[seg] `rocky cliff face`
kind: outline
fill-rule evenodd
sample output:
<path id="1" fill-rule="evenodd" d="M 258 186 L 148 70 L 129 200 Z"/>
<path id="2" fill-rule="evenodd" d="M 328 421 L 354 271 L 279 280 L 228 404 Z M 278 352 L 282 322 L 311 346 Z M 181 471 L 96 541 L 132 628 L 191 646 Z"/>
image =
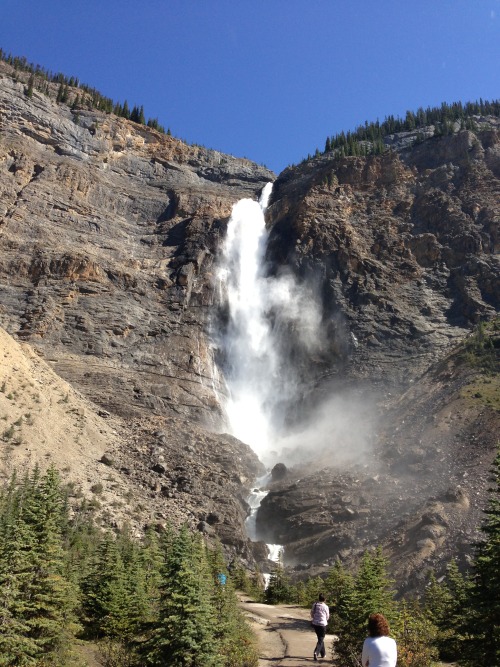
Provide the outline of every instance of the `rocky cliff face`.
<path id="1" fill-rule="evenodd" d="M 315 462 L 289 469 L 273 486 L 258 515 L 263 539 L 285 544 L 288 562 L 317 568 L 339 555 L 350 563 L 369 545 L 383 544 L 393 561 L 400 584 L 411 579 L 414 586 L 430 564 L 439 566 L 457 549 L 468 555 L 484 503 L 488 465 L 493 457 L 499 423 L 497 405 L 464 394 L 478 378 L 452 361 L 439 365 L 479 320 L 490 319 L 499 308 L 498 214 L 500 166 L 498 119 L 477 119 L 478 132 L 458 131 L 449 137 L 432 137 L 413 147 L 409 137 L 392 137 L 393 151 L 380 157 L 335 159 L 327 154 L 284 172 L 277 178 L 268 212 L 270 271 L 278 273 L 285 266 L 314 288 L 321 304 L 323 344 L 312 356 L 294 343 L 294 331 L 286 331 L 289 349 L 306 387 L 298 403 L 287 407 L 297 421 L 325 398 L 351 392 L 360 402 L 370 400 L 376 417 L 363 460 L 340 455 L 339 444 L 311 455 Z M 33 347 L 58 376 L 82 396 L 96 420 L 113 420 L 113 437 L 95 449 L 99 466 L 130 501 L 111 516 L 114 523 L 130 517 L 138 524 L 188 519 L 192 526 L 221 538 L 230 550 L 252 561 L 252 548 L 245 536 L 246 494 L 262 467 L 247 446 L 219 433 L 224 427 L 220 397 L 226 389 L 210 329 L 217 320 L 216 259 L 233 203 L 243 197 L 256 198 L 273 173 L 248 161 L 184 143 L 140 125 L 96 111 L 73 110 L 36 91 L 30 99 L 4 63 L 0 67 L 0 325 L 19 342 Z M 47 449 L 37 450 L 36 437 L 29 436 L 30 461 L 47 459 Z M 68 476 L 78 477 L 79 463 L 74 460 Z"/>
<path id="2" fill-rule="evenodd" d="M 214 302 L 213 260 L 233 203 L 243 197 L 255 197 L 274 174 L 248 161 L 186 144 L 140 125 L 99 112 L 71 109 L 36 91 L 31 98 L 25 96 L 23 83 L 14 81 L 4 63 L 0 79 L 0 325 L 19 340 L 32 344 L 58 375 L 93 402 L 96 412 L 120 420 L 120 442 L 109 442 L 109 457 L 125 485 L 129 517 L 136 523 L 186 520 L 245 550 L 246 489 L 262 466 L 248 447 L 228 437 L 211 435 L 196 424 L 213 429 L 220 426 L 221 410 L 217 394 L 225 389 L 213 360 L 207 314 Z M 30 445 L 31 461 L 46 460 L 34 441 Z M 73 478 L 78 479 L 79 462 L 69 461 Z"/>
<path id="3" fill-rule="evenodd" d="M 276 180 L 269 215 L 273 230 L 268 256 L 276 264 L 285 263 L 301 275 L 315 275 L 320 285 L 324 320 L 339 357 L 350 365 L 349 376 L 403 385 L 426 369 L 431 361 L 440 358 L 452 342 L 460 340 L 473 324 L 496 313 L 500 304 L 499 238 L 500 164 L 499 120 L 478 118 L 479 132 L 459 131 L 451 136 L 431 138 L 416 146 L 372 157 L 336 159 L 328 153 L 293 169 L 288 169 Z"/>
<path id="4" fill-rule="evenodd" d="M 213 259 L 233 203 L 244 196 L 254 197 L 273 174 L 254 164 L 183 143 L 134 123 L 96 112 L 73 112 L 36 91 L 31 99 L 24 96 L 23 86 L 6 76 L 1 79 L 0 100 L 2 131 L 0 162 L 2 169 L 0 205 L 2 243 L 0 300 L 3 306 L 0 321 L 8 331 L 36 343 L 63 377 L 89 391 L 95 401 L 124 416 L 151 411 L 182 415 L 213 424 L 217 417 L 213 388 L 219 381 L 203 331 L 214 292 Z"/>
<path id="5" fill-rule="evenodd" d="M 314 278 L 322 304 L 324 326 L 328 334 L 323 351 L 307 364 L 308 390 L 292 412 L 306 412 L 326 398 L 350 391 L 360 407 L 350 423 L 353 432 L 368 418 L 364 411 L 369 400 L 377 404 L 370 446 L 348 466 L 350 439 L 335 442 L 335 432 L 326 433 L 323 459 L 287 472 L 288 479 L 274 483 L 260 510 L 257 522 L 266 538 L 284 544 L 289 563 L 331 563 L 331 554 L 339 554 L 348 561 L 356 560 L 362 550 L 378 542 L 386 548 L 401 587 L 420 587 L 425 571 L 458 554 L 465 565 L 485 506 L 488 471 L 499 438 L 498 379 L 493 380 L 491 403 L 474 387 L 483 386 L 477 370 L 464 368 L 450 352 L 468 334 L 475 323 L 495 317 L 500 307 L 499 213 L 500 191 L 499 170 L 500 144 L 497 118 L 477 118 L 478 132 L 460 131 L 445 137 L 430 137 L 424 143 L 408 147 L 403 137 L 393 138 L 394 150 L 379 157 L 337 159 L 328 153 L 281 174 L 275 184 L 269 214 L 271 234 L 268 256 L 274 266 L 286 265 L 304 279 Z"/>

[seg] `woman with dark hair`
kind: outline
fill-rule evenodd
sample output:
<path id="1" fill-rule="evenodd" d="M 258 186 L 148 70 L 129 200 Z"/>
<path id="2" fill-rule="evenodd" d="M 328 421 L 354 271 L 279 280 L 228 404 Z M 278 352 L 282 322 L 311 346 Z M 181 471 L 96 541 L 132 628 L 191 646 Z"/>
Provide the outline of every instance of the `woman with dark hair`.
<path id="1" fill-rule="evenodd" d="M 364 642 L 362 652 L 362 667 L 396 667 L 397 657 L 397 649 L 395 640 L 389 636 L 389 626 L 385 617 L 381 613 L 370 614 L 368 621 L 368 628 L 369 636 Z"/>
<path id="2" fill-rule="evenodd" d="M 319 654 L 323 659 L 326 653 L 324 643 L 324 639 L 326 634 L 326 630 L 329 618 L 329 608 L 325 603 L 325 597 L 323 594 L 319 594 L 318 601 L 313 604 L 311 612 L 312 625 L 316 633 L 317 639 L 317 643 L 313 655 L 315 662 L 318 658 Z"/>

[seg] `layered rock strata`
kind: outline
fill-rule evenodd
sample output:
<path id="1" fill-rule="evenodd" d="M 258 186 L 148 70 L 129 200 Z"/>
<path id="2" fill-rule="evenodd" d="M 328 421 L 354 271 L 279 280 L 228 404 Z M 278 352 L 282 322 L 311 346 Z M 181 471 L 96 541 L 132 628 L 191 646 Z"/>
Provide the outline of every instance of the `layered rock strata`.
<path id="1" fill-rule="evenodd" d="M 428 567 L 441 567 L 457 550 L 466 563 L 486 499 L 487 478 L 500 424 L 495 400 L 474 399 L 475 374 L 455 363 L 449 353 L 477 322 L 493 318 L 500 305 L 499 237 L 500 165 L 499 122 L 497 118 L 476 118 L 477 132 L 461 130 L 440 138 L 429 127 L 421 144 L 409 135 L 388 138 L 393 150 L 381 156 L 339 159 L 328 153 L 286 170 L 277 178 L 267 216 L 270 235 L 267 257 L 270 274 L 290 271 L 316 294 L 321 305 L 322 343 L 312 354 L 298 344 L 294 329 L 283 329 L 284 342 L 304 389 L 297 402 L 286 406 L 289 419 L 297 423 L 325 399 L 348 394 L 361 409 L 354 420 L 370 420 L 362 459 L 352 459 L 350 446 L 328 433 L 325 451 L 309 447 L 310 463 L 294 467 L 285 459 L 258 516 L 262 538 L 284 544 L 288 563 L 316 571 L 338 556 L 353 564 L 363 549 L 381 543 L 391 557 L 400 586 L 418 587 Z M 0 323 L 11 336 L 29 346 L 87 402 L 85 409 L 114 425 L 108 448 L 99 441 L 97 466 L 131 502 L 109 514 L 112 524 L 132 517 L 139 528 L 145 523 L 183 522 L 223 540 L 229 550 L 249 561 L 264 549 L 250 546 L 244 532 L 247 492 L 262 468 L 247 446 L 219 433 L 224 427 L 222 403 L 225 381 L 212 327 L 224 325 L 225 314 L 217 300 L 216 261 L 233 203 L 243 197 L 257 198 L 265 183 L 276 179 L 273 173 L 246 160 L 185 143 L 129 121 L 89 109 L 72 109 L 35 90 L 31 98 L 4 62 L 0 66 Z M 33 436 L 29 461 L 48 458 Z M 71 462 L 72 475 L 88 469 Z"/>

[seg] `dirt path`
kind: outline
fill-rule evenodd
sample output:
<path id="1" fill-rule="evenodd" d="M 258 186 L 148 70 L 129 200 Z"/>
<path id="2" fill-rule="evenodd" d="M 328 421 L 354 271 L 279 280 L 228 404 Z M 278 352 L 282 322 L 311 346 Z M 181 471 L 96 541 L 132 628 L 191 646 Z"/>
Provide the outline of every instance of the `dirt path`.
<path id="1" fill-rule="evenodd" d="M 259 667 L 301 667 L 314 664 L 313 653 L 316 642 L 316 636 L 310 625 L 309 611 L 294 605 L 285 605 L 273 606 L 255 602 L 245 596 L 241 596 L 241 606 L 256 634 L 259 642 Z M 319 658 L 317 664 L 332 664 L 332 644 L 333 636 L 327 635 L 325 642 L 327 652 L 324 659 Z"/>

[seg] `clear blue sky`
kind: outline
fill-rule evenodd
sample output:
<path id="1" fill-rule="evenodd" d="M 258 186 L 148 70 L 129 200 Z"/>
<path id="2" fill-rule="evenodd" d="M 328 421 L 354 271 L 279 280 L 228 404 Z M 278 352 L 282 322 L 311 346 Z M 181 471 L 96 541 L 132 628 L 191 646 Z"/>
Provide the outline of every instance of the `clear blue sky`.
<path id="1" fill-rule="evenodd" d="M 117 102 L 127 100 L 130 106 L 144 105 L 146 117 L 155 117 L 177 137 L 262 163 L 277 172 L 324 146 L 326 136 L 393 114 L 403 116 L 406 111 L 447 102 L 500 98 L 500 0 L 251 0 L 0 0 L 0 47 L 53 71 L 75 76 Z"/>

